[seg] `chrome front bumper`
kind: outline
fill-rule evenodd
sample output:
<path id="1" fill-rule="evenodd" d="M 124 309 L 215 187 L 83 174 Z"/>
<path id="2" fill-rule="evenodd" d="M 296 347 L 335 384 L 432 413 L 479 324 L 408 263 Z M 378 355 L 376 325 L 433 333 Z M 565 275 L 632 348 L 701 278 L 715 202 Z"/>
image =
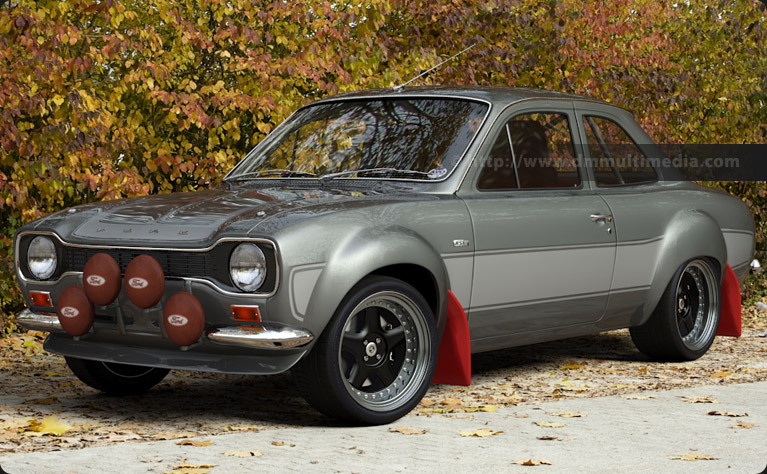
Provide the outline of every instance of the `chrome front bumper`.
<path id="1" fill-rule="evenodd" d="M 26 309 L 17 316 L 16 321 L 21 327 L 28 330 L 48 332 L 55 332 L 53 331 L 63 332 L 63 329 L 56 315 L 54 314 L 36 313 L 28 309 Z"/>
<path id="2" fill-rule="evenodd" d="M 289 349 L 303 346 L 312 341 L 314 337 L 311 333 L 305 330 L 293 328 L 269 329 L 265 329 L 262 331 L 242 329 L 238 327 L 224 327 L 222 328 L 208 330 L 206 334 L 208 339 L 213 342 L 218 344 L 265 349 Z"/>
<path id="3" fill-rule="evenodd" d="M 239 327 L 225 327 L 208 330 L 206 334 L 207 339 L 214 343 L 222 345 L 262 349 L 292 349 L 306 345 L 314 339 L 314 335 L 307 330 L 294 328 L 269 328 L 264 326 L 263 328 L 256 328 L 250 330 Z M 51 332 L 64 332 L 56 314 L 36 313 L 27 309 L 17 316 L 16 321 L 22 327 L 28 330 Z"/>

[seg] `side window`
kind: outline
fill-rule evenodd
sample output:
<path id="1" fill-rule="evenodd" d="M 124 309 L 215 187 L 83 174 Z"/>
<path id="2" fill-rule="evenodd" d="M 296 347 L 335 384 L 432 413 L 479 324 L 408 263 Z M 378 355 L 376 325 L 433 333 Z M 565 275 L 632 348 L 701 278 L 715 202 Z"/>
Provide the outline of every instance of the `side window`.
<path id="1" fill-rule="evenodd" d="M 490 152 L 485 158 L 482 171 L 478 183 L 478 189 L 483 190 L 500 190 L 517 189 L 517 183 L 511 152 L 508 134 L 506 125 L 498 135 Z"/>
<path id="2" fill-rule="evenodd" d="M 486 159 L 478 181 L 478 190 L 490 190 L 550 188 L 571 188 L 580 186 L 580 178 L 577 167 L 569 122 L 566 115 L 558 113 L 532 113 L 517 116 L 510 120 L 496 138 L 492 151 Z"/>
<path id="3" fill-rule="evenodd" d="M 620 126 L 612 120 L 595 116 L 584 116 L 584 127 L 586 131 L 589 153 L 594 171 L 597 185 L 604 186 L 626 185 L 657 181 L 657 175 L 646 156 L 636 144 Z"/>

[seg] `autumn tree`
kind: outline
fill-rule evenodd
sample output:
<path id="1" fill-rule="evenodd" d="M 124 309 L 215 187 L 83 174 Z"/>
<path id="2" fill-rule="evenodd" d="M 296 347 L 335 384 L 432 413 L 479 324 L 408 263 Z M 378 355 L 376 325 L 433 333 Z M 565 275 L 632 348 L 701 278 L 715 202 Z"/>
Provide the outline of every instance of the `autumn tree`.
<path id="1" fill-rule="evenodd" d="M 643 0 L 585 3 L 573 0 L 472 2 L 467 0 L 420 2 L 373 0 L 363 2 L 207 0 L 43 0 L 6 3 L 0 10 L 0 315 L 19 309 L 21 302 L 13 277 L 11 238 L 20 224 L 63 208 L 85 202 L 153 193 L 190 190 L 217 184 L 238 159 L 300 105 L 329 94 L 399 84 L 472 43 L 476 47 L 417 84 L 474 84 L 536 87 L 591 95 L 634 111 L 640 122 L 657 141 L 707 143 L 763 142 L 767 134 L 765 14 L 757 1 L 723 0 L 710 5 Z M 739 193 L 756 209 L 760 226 L 767 206 L 763 184 L 729 184 L 728 189 Z"/>

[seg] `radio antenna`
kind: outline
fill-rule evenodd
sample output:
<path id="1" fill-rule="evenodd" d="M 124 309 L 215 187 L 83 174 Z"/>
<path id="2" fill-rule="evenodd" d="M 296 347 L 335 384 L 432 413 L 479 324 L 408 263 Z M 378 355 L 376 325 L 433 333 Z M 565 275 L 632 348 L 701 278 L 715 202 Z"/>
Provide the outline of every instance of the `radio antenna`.
<path id="1" fill-rule="evenodd" d="M 393 90 L 399 90 L 418 79 L 427 75 L 453 59 L 457 57 L 476 46 L 476 42 L 468 47 L 459 52 L 429 69 L 421 73 L 415 77 L 402 84 L 393 87 Z"/>

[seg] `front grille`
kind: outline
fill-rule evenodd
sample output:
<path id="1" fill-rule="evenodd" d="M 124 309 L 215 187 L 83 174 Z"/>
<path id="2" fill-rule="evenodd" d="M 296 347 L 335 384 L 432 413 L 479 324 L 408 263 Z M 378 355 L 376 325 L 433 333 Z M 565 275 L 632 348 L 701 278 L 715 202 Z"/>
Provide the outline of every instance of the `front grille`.
<path id="1" fill-rule="evenodd" d="M 153 257 L 161 266 L 166 276 L 183 277 L 198 277 L 216 275 L 220 273 L 218 266 L 209 253 L 174 251 L 137 251 L 126 249 L 97 249 L 69 247 L 65 250 L 67 261 L 67 270 L 81 272 L 89 258 L 98 253 L 105 253 L 113 257 L 117 262 L 123 274 L 129 263 L 136 257 L 143 254 Z"/>
<path id="2" fill-rule="evenodd" d="M 128 248 L 86 248 L 70 246 L 60 247 L 63 265 L 59 265 L 59 272 L 82 272 L 87 261 L 94 255 L 98 253 L 105 253 L 115 258 L 123 274 L 133 258 L 141 255 L 148 255 L 154 258 L 160 265 L 165 277 L 188 278 L 201 278 L 211 280 L 220 288 L 227 291 L 242 292 L 233 286 L 229 274 L 229 259 L 232 251 L 240 242 L 233 241 L 222 243 L 205 252 L 192 252 L 180 250 L 136 250 Z M 276 289 L 277 281 L 277 266 L 276 255 L 274 247 L 267 243 L 258 243 L 266 258 L 268 271 L 264 282 L 258 293 L 270 293 Z"/>

